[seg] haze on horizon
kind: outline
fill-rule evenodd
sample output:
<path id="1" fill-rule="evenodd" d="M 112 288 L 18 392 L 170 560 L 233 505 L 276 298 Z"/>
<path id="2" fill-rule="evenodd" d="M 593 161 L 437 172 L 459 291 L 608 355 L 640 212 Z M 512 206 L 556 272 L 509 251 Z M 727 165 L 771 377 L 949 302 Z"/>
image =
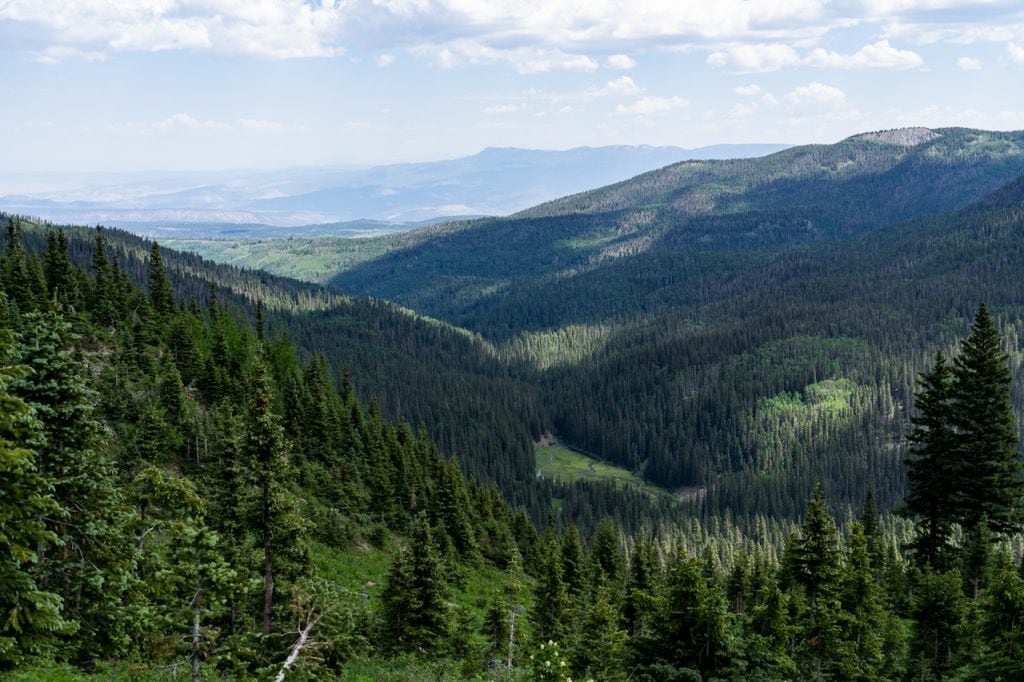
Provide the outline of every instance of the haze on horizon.
<path id="1" fill-rule="evenodd" d="M 5 171 L 85 171 L 194 170 L 431 160 L 469 155 L 492 146 L 552 149 L 619 144 L 673 145 L 690 148 L 722 143 L 781 142 L 789 143 L 832 142 L 861 131 L 908 126 L 965 126 L 1004 130 L 1024 128 L 1024 7 L 1006 0 L 856 0 L 840 3 L 818 0 L 602 2 L 580 7 L 565 0 L 478 2 L 459 0 L 385 0 L 342 2 L 331 0 L 86 0 L 54 6 L 29 0 L 0 2 L 0 141 L 6 156 Z"/>

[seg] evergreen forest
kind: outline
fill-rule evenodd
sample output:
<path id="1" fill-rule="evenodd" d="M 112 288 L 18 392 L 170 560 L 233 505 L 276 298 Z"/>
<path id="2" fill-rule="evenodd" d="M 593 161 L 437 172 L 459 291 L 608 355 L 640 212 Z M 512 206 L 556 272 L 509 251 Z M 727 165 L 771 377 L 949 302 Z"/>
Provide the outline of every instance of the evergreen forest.
<path id="1" fill-rule="evenodd" d="M 1024 680 L 1024 459 L 1021 448 L 1024 221 L 1024 141 L 1019 134 L 943 129 L 910 146 L 868 136 L 739 162 L 685 163 L 502 219 L 475 220 L 359 244 L 343 270 L 318 284 L 210 261 L 116 229 L 53 225 L 23 216 L 0 216 L 0 676 L 30 680 L 995 680 Z M 581 472 L 616 465 L 620 478 L 540 472 L 543 447 L 571 449 Z"/>

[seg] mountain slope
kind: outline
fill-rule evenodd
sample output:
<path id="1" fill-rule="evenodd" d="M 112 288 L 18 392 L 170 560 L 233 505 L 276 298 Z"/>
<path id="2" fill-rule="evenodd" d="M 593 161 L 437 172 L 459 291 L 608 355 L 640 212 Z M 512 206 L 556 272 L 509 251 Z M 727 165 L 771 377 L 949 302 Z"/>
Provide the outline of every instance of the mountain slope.
<path id="1" fill-rule="evenodd" d="M 761 159 L 684 163 L 646 174 L 612 186 L 545 204 L 505 219 L 491 219 L 435 226 L 409 235 L 405 242 L 381 256 L 342 272 L 331 282 L 346 291 L 387 298 L 485 333 L 505 333 L 498 319 L 509 319 L 502 297 L 515 296 L 525 287 L 559 288 L 582 274 L 615 267 L 615 260 L 638 254 L 650 258 L 650 276 L 677 279 L 676 272 L 660 269 L 659 262 L 667 254 L 691 254 L 697 269 L 742 252 L 775 250 L 795 244 L 849 237 L 881 225 L 965 206 L 1024 172 L 1024 133 L 999 133 L 943 128 L 936 136 L 912 147 L 859 135 L 834 145 L 793 148 Z M 601 308 L 600 316 L 628 314 L 629 310 L 618 304 Z"/>
<path id="2" fill-rule="evenodd" d="M 621 180 L 642 172 L 690 158 L 728 158 L 770 153 L 786 145 L 723 145 L 692 150 L 669 147 L 634 146 L 586 147 L 562 151 L 491 148 L 469 157 L 432 162 L 397 164 L 367 168 L 325 167 L 208 173 L 145 174 L 141 177 L 116 175 L 79 177 L 69 174 L 47 176 L 0 174 L 0 210 L 35 215 L 56 221 L 123 226 L 161 236 L 185 232 L 190 236 L 234 235 L 261 236 L 260 226 L 306 226 L 302 233 L 338 234 L 344 227 L 321 224 L 366 219 L 398 224 L 436 219 L 440 216 L 503 215 L 564 195 Z"/>

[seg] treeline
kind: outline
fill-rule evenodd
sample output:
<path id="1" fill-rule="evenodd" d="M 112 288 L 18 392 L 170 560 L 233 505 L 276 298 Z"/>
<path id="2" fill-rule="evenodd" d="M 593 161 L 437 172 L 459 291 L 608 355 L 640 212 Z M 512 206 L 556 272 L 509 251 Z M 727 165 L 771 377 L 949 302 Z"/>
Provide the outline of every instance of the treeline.
<path id="1" fill-rule="evenodd" d="M 536 533 L 524 511 L 513 512 L 496 489 L 468 482 L 454 460 L 442 457 L 424 430 L 385 422 L 376 405 L 363 406 L 347 380 L 338 392 L 323 355 L 302 366 L 287 339 L 267 337 L 261 306 L 254 327 L 211 294 L 207 306 L 176 298 L 159 250 L 154 243 L 147 264 L 147 289 L 136 287 L 108 252 L 103 231 L 97 231 L 90 269 L 74 267 L 64 233 L 51 231 L 42 259 L 24 250 L 18 220 L 7 222 L 6 250 L 0 262 L 0 471 L 0 612 L 0 667 L 7 670 L 42 656 L 89 668 L 108 660 L 138 661 L 151 669 L 190 669 L 193 680 L 212 673 L 243 677 L 273 675 L 304 656 L 312 623 L 316 623 L 320 665 L 335 667 L 348 655 L 350 641 L 368 639 L 384 624 L 355 617 L 361 600 L 325 578 L 314 556 L 318 546 L 346 548 L 356 539 L 428 530 L 447 566 L 509 565 Z"/>
<path id="2" fill-rule="evenodd" d="M 195 256 L 161 248 L 161 260 L 175 300 L 200 309 L 218 306 L 254 326 L 259 301 L 267 338 L 277 340 L 282 334 L 294 345 L 301 365 L 321 354 L 335 388 L 341 389 L 344 375 L 352 373 L 351 388 L 363 404 L 376 403 L 383 418 L 425 427 L 444 456 L 456 458 L 467 477 L 481 485 L 497 485 L 506 499 L 525 510 L 535 524 L 544 524 L 555 497 L 568 502 L 558 507 L 566 522 L 578 522 L 584 530 L 591 530 L 602 513 L 610 513 L 629 530 L 686 517 L 689 509 L 630 491 L 584 481 L 569 482 L 537 481 L 533 455 L 533 442 L 552 429 L 543 411 L 538 389 L 525 380 L 526 362 L 506 363 L 489 344 L 471 334 L 384 302 L 345 296 L 314 286 L 254 271 L 210 263 Z M 71 262 L 78 266 L 78 278 L 93 267 L 96 231 L 88 228 L 41 225 L 33 221 L 0 215 L 0 226 L 16 221 L 21 228 L 25 252 L 43 261 L 49 233 L 63 232 Z M 102 230 L 109 263 L 117 265 L 118 287 L 147 286 L 152 243 L 119 230 Z"/>

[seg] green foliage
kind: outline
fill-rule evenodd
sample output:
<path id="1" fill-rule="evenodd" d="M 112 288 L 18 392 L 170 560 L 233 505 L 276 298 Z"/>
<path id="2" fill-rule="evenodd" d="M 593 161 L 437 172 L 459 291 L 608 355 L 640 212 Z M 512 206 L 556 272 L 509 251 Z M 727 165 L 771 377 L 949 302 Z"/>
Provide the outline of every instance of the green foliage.
<path id="1" fill-rule="evenodd" d="M 58 536 L 47 528 L 41 519 L 58 514 L 60 509 L 52 497 L 46 480 L 38 473 L 31 444 L 38 443 L 41 426 L 33 417 L 27 404 L 10 393 L 10 384 L 25 374 L 25 368 L 8 364 L 13 350 L 9 332 L 0 328 L 0 388 L 0 522 L 0 652 L 0 669 L 7 670 L 31 657 L 51 652 L 57 635 L 71 632 L 72 628 L 62 619 L 60 598 L 56 594 L 40 589 L 31 566 L 38 560 L 40 551 L 57 540 Z"/>
<path id="2" fill-rule="evenodd" d="M 1008 366 L 1008 357 L 1002 348 L 1000 336 L 986 305 L 982 304 L 977 313 L 968 338 L 964 340 L 953 367 L 954 386 L 951 398 L 951 421 L 956 430 L 956 443 L 959 469 L 954 472 L 959 484 L 958 511 L 960 520 L 967 529 L 974 529 L 985 517 L 991 530 L 998 534 L 1007 534 L 1024 529 L 1024 463 L 1018 450 L 1019 440 L 1010 392 L 1011 375 Z"/>

